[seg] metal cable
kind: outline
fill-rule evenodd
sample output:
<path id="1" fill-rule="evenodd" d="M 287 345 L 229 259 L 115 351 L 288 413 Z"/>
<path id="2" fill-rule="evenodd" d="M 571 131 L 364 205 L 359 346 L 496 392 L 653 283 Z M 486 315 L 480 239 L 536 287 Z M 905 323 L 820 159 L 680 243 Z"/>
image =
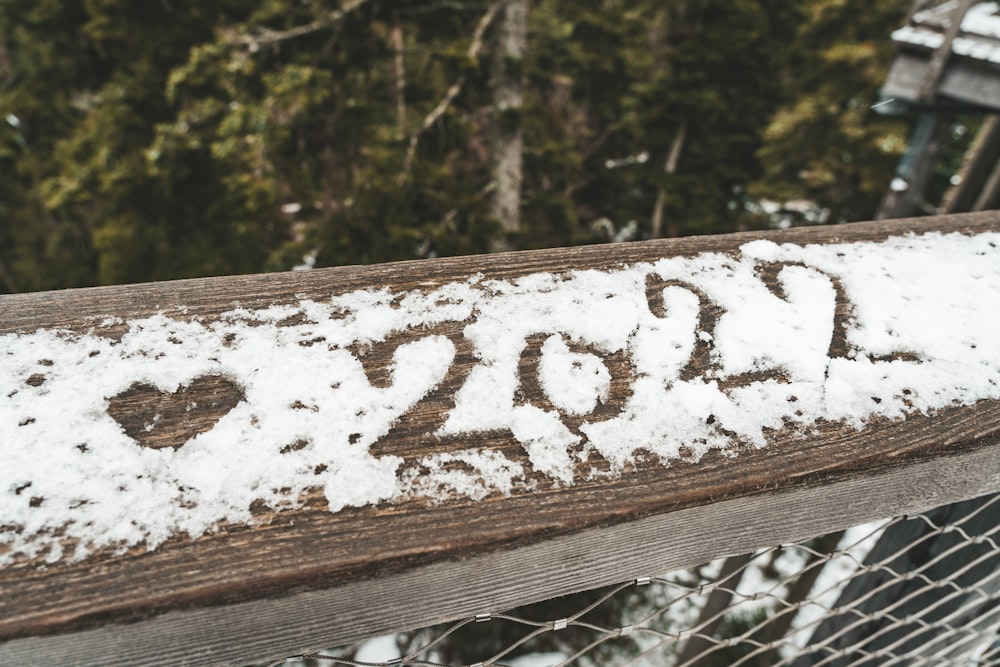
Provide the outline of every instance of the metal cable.
<path id="1" fill-rule="evenodd" d="M 989 496 L 911 516 L 905 516 L 794 545 L 783 545 L 657 577 L 643 577 L 590 594 L 579 594 L 514 610 L 488 613 L 407 635 L 399 645 L 416 646 L 405 655 L 380 662 L 364 662 L 354 659 L 362 644 L 296 656 L 264 664 L 268 667 L 308 665 L 467 667 L 500 667 L 524 664 L 525 656 L 546 656 L 554 667 L 572 666 L 759 667 L 860 667 L 925 666 L 998 667 L 1000 656 L 1000 496 Z"/>

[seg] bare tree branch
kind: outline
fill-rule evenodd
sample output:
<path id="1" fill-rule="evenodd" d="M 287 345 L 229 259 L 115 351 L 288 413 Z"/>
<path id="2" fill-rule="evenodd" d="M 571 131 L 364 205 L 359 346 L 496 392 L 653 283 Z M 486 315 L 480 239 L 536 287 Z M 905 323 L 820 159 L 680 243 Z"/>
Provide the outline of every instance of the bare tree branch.
<path id="1" fill-rule="evenodd" d="M 491 181 L 477 192 L 463 201 L 457 206 L 450 209 L 434 227 L 430 234 L 426 234 L 416 249 L 416 255 L 420 258 L 428 258 L 432 247 L 432 236 L 447 230 L 453 235 L 457 235 L 459 231 L 455 226 L 454 221 L 461 209 L 474 204 L 493 192 L 496 188 L 496 184 Z"/>
<path id="2" fill-rule="evenodd" d="M 255 34 L 241 35 L 235 41 L 248 47 L 251 52 L 256 52 L 262 46 L 289 40 L 328 28 L 341 20 L 347 15 L 365 4 L 369 0 L 348 0 L 340 7 L 309 23 L 286 30 L 277 31 L 266 28 L 260 28 Z"/>
<path id="3" fill-rule="evenodd" d="M 395 17 L 390 36 L 391 45 L 394 53 L 393 66 L 393 80 L 396 99 L 397 129 L 401 140 L 406 120 L 406 110 L 405 89 L 406 85 L 404 53 L 404 36 L 400 22 Z"/>
<path id="4" fill-rule="evenodd" d="M 465 76 L 461 74 L 448 89 L 445 95 L 429 114 L 425 117 L 418 128 L 411 134 L 402 172 L 399 177 L 400 183 L 404 183 L 407 179 L 413 163 L 421 134 L 435 124 L 447 110 L 453 101 L 461 92 L 465 82 Z M 492 4 L 480 19 L 474 32 L 467 54 L 470 60 L 476 60 L 483 48 L 483 39 L 485 32 L 495 17 L 502 4 L 501 0 Z"/>
<path id="5" fill-rule="evenodd" d="M 0 74 L 2 74 L 4 82 L 9 84 L 14 78 L 14 72 L 6 45 L 3 40 L 0 40 Z"/>
<path id="6" fill-rule="evenodd" d="M 664 171 L 669 175 L 673 175 L 676 171 L 681 151 L 685 140 L 687 124 L 685 120 L 680 126 L 674 138 L 667 158 L 664 165 Z M 652 217 L 651 226 L 651 238 L 657 238 L 661 236 L 663 213 L 666 203 L 666 192 L 661 188 L 658 194 Z"/>

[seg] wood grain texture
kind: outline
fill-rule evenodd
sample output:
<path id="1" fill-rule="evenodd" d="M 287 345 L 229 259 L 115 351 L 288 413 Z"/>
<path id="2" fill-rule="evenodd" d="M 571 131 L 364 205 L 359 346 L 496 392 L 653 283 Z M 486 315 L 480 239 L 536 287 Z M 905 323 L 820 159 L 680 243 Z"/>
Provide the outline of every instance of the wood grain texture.
<path id="1" fill-rule="evenodd" d="M 101 627 L 54 636 L 22 638 L 0 643 L 0 665 L 30 664 L 116 667 L 240 665 L 326 648 L 350 641 L 511 608 L 517 605 L 699 564 L 718 557 L 801 540 L 862 522 L 911 513 L 993 491 L 1000 485 L 1000 443 L 993 441 L 913 463 L 862 471 L 835 481 L 819 480 L 788 490 L 736 498 L 556 537 L 528 545 L 492 551 L 455 561 L 442 561 L 389 574 L 343 582 L 330 588 L 250 601 L 165 613 L 142 622 Z"/>
<path id="2" fill-rule="evenodd" d="M 99 553 L 81 562 L 44 567 L 26 560 L 0 571 L 0 664 L 14 664 L 25 656 L 49 655 L 61 664 L 233 664 L 537 600 L 779 542 L 808 537 L 886 515 L 914 511 L 1000 489 L 1000 402 L 985 401 L 973 406 L 947 408 L 901 421 L 877 420 L 861 431 L 838 424 L 821 424 L 812 438 L 773 433 L 766 449 L 744 448 L 735 458 L 711 452 L 696 462 L 641 462 L 618 479 L 582 481 L 566 488 L 535 472 L 533 491 L 435 504 L 422 499 L 327 512 L 318 492 L 295 511 L 259 508 L 257 526 L 231 525 L 198 539 L 172 538 L 153 552 L 138 547 L 125 554 Z M 882 240 L 906 232 L 949 231 L 972 233 L 1000 230 L 1000 214 L 988 213 L 552 250 L 254 276 L 240 276 L 0 297 L 0 332 L 28 332 L 44 326 L 84 331 L 110 315 L 130 319 L 161 313 L 177 318 L 211 318 L 237 307 L 252 309 L 374 287 L 395 291 L 427 290 L 478 273 L 489 279 L 506 279 L 541 271 L 560 273 L 582 268 L 602 269 L 706 252 L 732 252 L 757 237 L 800 244 Z M 112 415 L 141 446 L 170 449 L 211 424 L 238 398 L 239 389 L 209 376 L 170 402 L 191 400 L 206 408 L 192 417 L 169 414 L 160 430 L 145 440 L 144 416 L 164 395 L 140 384 L 111 403 Z M 415 456 L 471 444 L 426 437 L 443 418 L 475 360 L 456 323 L 444 323 L 439 333 L 456 343 L 456 359 L 446 379 L 375 444 L 379 455 Z M 393 342 L 356 352 L 374 386 L 385 383 Z M 478 435 L 474 446 L 493 449 L 528 466 L 525 452 L 508 433 Z M 630 380 L 625 359 L 609 360 L 612 376 L 608 410 L 626 399 Z M 535 377 L 540 341 L 528 341 L 521 377 Z M 529 381 L 520 389 L 544 407 L 543 392 Z M 846 343 L 835 329 L 829 352 L 838 357 Z M 850 304 L 839 303 L 838 322 L 850 316 Z M 45 382 L 42 366 L 30 382 Z"/>

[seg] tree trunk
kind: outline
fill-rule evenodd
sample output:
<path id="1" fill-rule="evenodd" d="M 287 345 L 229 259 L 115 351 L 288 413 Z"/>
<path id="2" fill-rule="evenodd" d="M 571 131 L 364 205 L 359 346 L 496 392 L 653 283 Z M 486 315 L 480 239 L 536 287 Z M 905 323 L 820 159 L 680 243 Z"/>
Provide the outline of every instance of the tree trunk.
<path id="1" fill-rule="evenodd" d="M 523 135 L 521 115 L 524 96 L 524 72 L 523 63 L 527 47 L 527 28 L 528 0 L 506 0 L 502 10 L 495 43 L 492 67 L 492 86 L 494 113 L 492 149 L 494 192 L 491 211 L 500 224 L 506 238 L 520 230 L 520 215 L 522 180 Z M 508 241 L 505 237 L 495 249 L 507 249 Z"/>
<path id="2" fill-rule="evenodd" d="M 702 608 L 695 626 L 698 632 L 688 638 L 679 653 L 676 664 L 681 665 L 698 664 L 702 655 L 719 643 L 713 638 L 724 619 L 726 610 L 729 606 L 746 568 L 755 554 L 751 553 L 726 558 L 713 588 Z"/>

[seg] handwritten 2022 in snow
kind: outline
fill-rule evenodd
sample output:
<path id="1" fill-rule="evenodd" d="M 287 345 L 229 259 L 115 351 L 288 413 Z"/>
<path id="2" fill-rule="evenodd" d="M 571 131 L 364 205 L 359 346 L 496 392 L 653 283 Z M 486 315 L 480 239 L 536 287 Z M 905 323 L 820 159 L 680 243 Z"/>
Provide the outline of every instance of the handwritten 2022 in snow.
<path id="1" fill-rule="evenodd" d="M 307 490 L 322 487 L 330 510 L 413 497 L 483 496 L 530 488 L 526 466 L 491 447 L 476 447 L 483 434 L 505 433 L 524 448 L 530 467 L 561 486 L 600 474 L 624 474 L 639 454 L 666 462 L 742 445 L 766 446 L 771 431 L 805 434 L 820 418 L 862 428 L 868 420 L 1000 398 L 1000 234 L 930 234 L 874 242 L 801 246 L 754 240 L 735 253 L 675 257 L 613 270 L 531 274 L 508 282 L 473 277 L 426 292 L 359 291 L 256 311 L 236 310 L 211 321 L 183 321 L 160 315 L 128 322 L 122 338 L 45 329 L 0 337 L 0 511 L 9 529 L 0 531 L 0 564 L 21 556 L 64 557 L 58 533 L 77 540 L 75 559 L 100 546 L 156 545 L 180 531 L 197 536 L 221 522 L 252 522 L 251 502 L 278 508 L 296 505 Z M 169 395 L 206 376 L 225 378 L 240 390 L 240 400 L 210 428 L 177 447 L 144 448 L 108 414 L 109 402 L 141 383 Z M 425 436 L 452 443 L 413 462 L 371 449 L 454 371 L 458 344 L 470 346 L 475 362 L 449 400 L 452 406 Z M 373 383 L 357 355 L 380 345 L 395 345 L 386 382 Z M 534 384 L 545 400 L 526 400 L 521 376 L 528 345 L 535 345 Z M 607 461 L 610 473 L 588 466 L 595 456 Z"/>

